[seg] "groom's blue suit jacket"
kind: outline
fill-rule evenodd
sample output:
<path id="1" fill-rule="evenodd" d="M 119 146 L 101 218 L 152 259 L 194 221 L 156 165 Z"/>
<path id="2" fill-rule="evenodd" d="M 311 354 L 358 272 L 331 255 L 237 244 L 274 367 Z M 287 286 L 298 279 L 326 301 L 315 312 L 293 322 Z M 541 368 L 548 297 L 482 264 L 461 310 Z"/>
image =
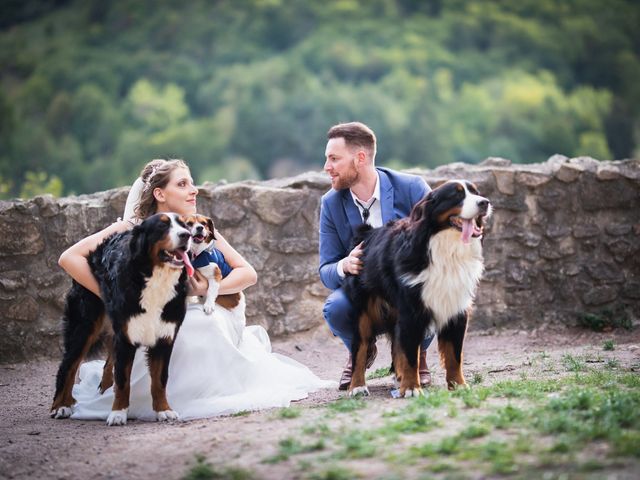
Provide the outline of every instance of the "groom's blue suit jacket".
<path id="1" fill-rule="evenodd" d="M 320 264 L 319 270 L 322 283 L 329 289 L 334 290 L 340 287 L 343 279 L 337 273 L 337 262 L 346 256 L 352 247 L 351 243 L 358 226 L 363 223 L 358 209 L 354 203 L 349 189 L 338 190 L 331 190 L 324 195 L 321 202 L 319 250 Z M 421 177 L 400 173 L 389 169 L 377 167 L 380 180 L 380 197 L 383 225 L 392 220 L 407 217 L 411 211 L 412 207 L 428 193 L 431 189 Z"/>

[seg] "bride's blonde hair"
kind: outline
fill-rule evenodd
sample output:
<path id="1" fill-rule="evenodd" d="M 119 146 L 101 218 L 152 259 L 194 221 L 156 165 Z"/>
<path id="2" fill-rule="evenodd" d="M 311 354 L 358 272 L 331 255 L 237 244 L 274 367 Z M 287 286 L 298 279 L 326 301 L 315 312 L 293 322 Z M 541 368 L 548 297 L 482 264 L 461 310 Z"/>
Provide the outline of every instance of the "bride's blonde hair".
<path id="1" fill-rule="evenodd" d="M 153 194 L 155 188 L 165 188 L 169 181 L 170 176 L 173 171 L 178 168 L 184 168 L 188 170 L 189 168 L 183 160 L 177 159 L 154 159 L 145 165 L 140 174 L 143 184 L 143 189 L 137 206 L 134 211 L 135 217 L 142 220 L 156 213 L 157 209 L 157 202 Z"/>

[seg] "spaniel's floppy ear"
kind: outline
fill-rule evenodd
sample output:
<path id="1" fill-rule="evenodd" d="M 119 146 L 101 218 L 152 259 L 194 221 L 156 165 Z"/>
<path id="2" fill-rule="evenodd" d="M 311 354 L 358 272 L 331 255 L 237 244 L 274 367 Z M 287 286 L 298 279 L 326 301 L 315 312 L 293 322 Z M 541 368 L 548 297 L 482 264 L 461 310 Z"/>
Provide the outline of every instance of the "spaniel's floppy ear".
<path id="1" fill-rule="evenodd" d="M 211 218 L 207 218 L 207 227 L 210 233 L 209 237 L 206 239 L 208 243 L 209 242 L 213 240 L 217 240 L 216 236 L 215 235 L 215 228 L 213 220 Z"/>

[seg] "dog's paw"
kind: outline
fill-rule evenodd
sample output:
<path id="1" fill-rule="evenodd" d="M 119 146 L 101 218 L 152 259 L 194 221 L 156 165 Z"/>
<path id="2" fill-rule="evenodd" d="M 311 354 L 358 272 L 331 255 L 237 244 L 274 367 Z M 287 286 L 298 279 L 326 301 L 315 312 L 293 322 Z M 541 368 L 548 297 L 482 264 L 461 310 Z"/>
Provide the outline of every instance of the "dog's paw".
<path id="1" fill-rule="evenodd" d="M 70 417 L 72 413 L 72 411 L 71 407 L 69 407 L 63 406 L 56 409 L 53 409 L 50 413 L 51 418 L 58 419 L 62 419 Z"/>
<path id="2" fill-rule="evenodd" d="M 349 391 L 348 395 L 350 397 L 365 396 L 369 396 L 370 394 L 368 388 L 365 386 L 358 386 L 360 387 L 356 387 Z"/>
<path id="3" fill-rule="evenodd" d="M 127 421 L 127 408 L 122 410 L 115 410 L 111 411 L 108 417 L 106 422 L 108 426 L 113 426 L 126 425 Z"/>
<path id="4" fill-rule="evenodd" d="M 422 389 L 420 388 L 407 388 L 404 392 L 403 396 L 401 391 L 401 395 L 405 398 L 416 397 L 423 396 L 424 394 Z"/>
<path id="5" fill-rule="evenodd" d="M 214 309 L 214 303 L 206 303 L 203 305 L 203 309 L 205 313 L 205 314 L 210 315 L 213 313 Z"/>
<path id="6" fill-rule="evenodd" d="M 171 421 L 179 420 L 179 416 L 178 413 L 172 410 L 163 410 L 165 411 L 160 411 L 156 412 L 156 420 L 160 422 Z"/>

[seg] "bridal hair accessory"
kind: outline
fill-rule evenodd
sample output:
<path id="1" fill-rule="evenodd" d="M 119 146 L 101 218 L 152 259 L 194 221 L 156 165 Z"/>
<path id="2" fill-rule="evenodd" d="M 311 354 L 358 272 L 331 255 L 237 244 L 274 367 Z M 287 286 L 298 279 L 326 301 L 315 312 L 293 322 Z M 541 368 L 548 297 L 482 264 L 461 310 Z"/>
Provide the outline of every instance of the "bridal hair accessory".
<path id="1" fill-rule="evenodd" d="M 151 186 L 151 183 L 153 178 L 157 172 L 159 168 L 155 165 L 151 167 L 151 171 L 147 178 L 144 182 L 145 183 L 144 188 L 144 192 L 148 191 Z"/>

